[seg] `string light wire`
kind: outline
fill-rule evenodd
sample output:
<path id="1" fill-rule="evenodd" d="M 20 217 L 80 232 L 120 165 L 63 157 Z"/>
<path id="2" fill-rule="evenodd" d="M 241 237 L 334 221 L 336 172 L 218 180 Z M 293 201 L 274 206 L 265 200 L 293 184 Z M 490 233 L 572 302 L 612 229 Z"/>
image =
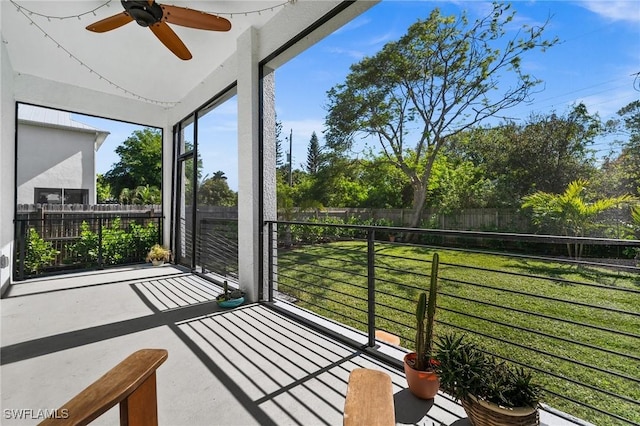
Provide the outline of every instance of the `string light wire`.
<path id="1" fill-rule="evenodd" d="M 32 16 L 40 17 L 45 19 L 49 22 L 52 20 L 59 20 L 76 19 L 81 20 L 83 16 L 90 15 L 97 16 L 95 12 L 105 7 L 108 7 L 113 0 L 108 0 L 96 7 L 85 12 L 77 14 L 61 16 L 49 15 L 31 10 L 19 4 L 15 0 L 10 0 L 15 7 L 17 11 L 27 18 L 30 22 L 30 26 L 34 26 L 42 33 L 44 37 L 50 39 L 57 47 L 69 55 L 69 58 L 74 60 L 82 67 L 89 71 L 90 74 L 95 74 L 101 80 L 103 80 L 115 88 L 132 97 L 146 102 L 169 107 L 174 106 L 180 102 L 170 102 L 157 100 L 142 96 L 131 91 L 111 80 L 92 68 L 57 41 L 43 28 L 35 22 Z M 276 5 L 249 11 L 223 12 L 205 12 L 218 16 L 230 16 L 237 15 L 262 14 L 262 12 L 271 11 L 285 6 L 289 4 L 293 4 L 296 0 L 288 0 Z M 3 43 L 9 43 L 3 39 Z"/>
<path id="2" fill-rule="evenodd" d="M 107 0 L 102 4 L 88 11 L 73 15 L 61 16 L 56 16 L 43 14 L 36 11 L 31 10 L 23 6 L 16 3 L 15 1 L 11 0 L 11 3 L 18 8 L 18 11 L 25 10 L 29 15 L 33 15 L 48 19 L 49 21 L 52 19 L 62 20 L 73 19 L 81 19 L 83 16 L 91 14 L 94 16 L 97 16 L 95 12 L 104 7 L 109 7 L 109 4 L 114 0 Z"/>

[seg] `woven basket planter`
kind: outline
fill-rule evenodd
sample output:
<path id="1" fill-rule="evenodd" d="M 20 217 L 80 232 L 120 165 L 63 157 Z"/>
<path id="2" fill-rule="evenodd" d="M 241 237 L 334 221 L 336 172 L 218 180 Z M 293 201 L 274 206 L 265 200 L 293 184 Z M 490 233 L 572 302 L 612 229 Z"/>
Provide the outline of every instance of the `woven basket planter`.
<path id="1" fill-rule="evenodd" d="M 477 426 L 539 426 L 539 413 L 537 409 L 528 407 L 526 408 L 517 408 L 511 409 L 507 408 L 503 408 L 495 404 L 478 400 L 471 395 L 469 400 L 463 400 L 462 405 L 472 425 Z"/>

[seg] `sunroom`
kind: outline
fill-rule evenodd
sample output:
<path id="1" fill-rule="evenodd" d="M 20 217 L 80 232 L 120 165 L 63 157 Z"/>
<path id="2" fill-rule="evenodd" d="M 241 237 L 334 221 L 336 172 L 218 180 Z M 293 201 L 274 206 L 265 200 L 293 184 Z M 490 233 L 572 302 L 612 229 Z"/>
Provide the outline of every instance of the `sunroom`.
<path id="1" fill-rule="evenodd" d="M 542 425 L 590 424 L 581 417 L 605 424 L 637 424 L 638 344 L 637 265 L 621 265 L 607 270 L 588 277 L 559 273 L 535 252 L 523 256 L 520 247 L 554 247 L 559 254 L 568 243 L 615 252 L 640 245 L 639 241 L 428 230 L 394 229 L 376 226 L 325 226 L 278 220 L 276 193 L 276 71 L 288 61 L 375 6 L 377 1 L 266 0 L 234 2 L 179 1 L 172 4 L 217 15 L 232 22 L 230 31 L 200 31 L 167 21 L 188 50 L 144 27 L 149 23 L 118 22 L 102 35 L 85 28 L 134 5 L 142 8 L 154 2 L 78 1 L 5 1 L 1 3 L 2 41 L 0 49 L 0 232 L 2 303 L 2 424 L 32 424 L 42 419 L 42 412 L 60 406 L 129 354 L 141 348 L 165 348 L 169 353 L 168 362 L 157 370 L 159 424 L 340 424 L 350 370 L 361 367 L 384 371 L 391 377 L 397 424 L 469 424 L 462 406 L 444 392 L 427 403 L 410 395 L 402 369 L 402 357 L 413 344 L 414 302 L 428 283 L 433 251 L 445 247 L 462 253 L 443 262 L 441 281 L 454 288 L 440 295 L 438 326 L 493 340 L 490 354 L 531 369 L 542 377 L 548 398 L 539 413 Z M 174 252 L 174 264 L 156 268 L 138 265 L 16 281 L 14 268 L 17 252 L 15 219 L 18 109 L 22 103 L 162 129 L 162 242 Z M 231 228 L 216 234 L 217 219 L 206 218 L 193 190 L 198 183 L 197 166 L 209 141 L 201 130 L 211 124 L 209 114 L 230 107 L 236 111 L 238 206 Z M 463 257 L 495 243 L 515 251 L 514 258 L 502 261 L 506 270 L 494 271 Z M 246 305 L 234 310 L 221 310 L 214 302 L 224 280 L 246 292 Z M 303 228 L 320 237 L 304 253 L 291 250 L 286 238 Z M 385 254 L 386 248 L 402 246 L 388 237 L 391 233 L 415 234 L 402 256 Z M 118 422 L 116 409 L 95 421 L 98 425 Z M 603 354 L 607 361 L 593 366 L 590 360 Z M 468 278 L 446 275 L 455 268 Z M 567 268 L 583 263 L 569 259 Z M 340 286 L 325 288 L 326 279 Z M 464 303 L 454 308 L 447 299 Z"/>

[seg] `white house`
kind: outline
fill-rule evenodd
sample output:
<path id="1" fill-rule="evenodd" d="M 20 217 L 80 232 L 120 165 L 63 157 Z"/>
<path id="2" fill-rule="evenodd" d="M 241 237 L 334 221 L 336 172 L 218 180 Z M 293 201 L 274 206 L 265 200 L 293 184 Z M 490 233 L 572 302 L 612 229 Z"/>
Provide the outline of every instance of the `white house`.
<path id="1" fill-rule="evenodd" d="M 17 204 L 43 203 L 56 204 L 96 204 L 95 154 L 110 133 L 73 120 L 70 113 L 24 104 L 18 106 L 17 160 Z"/>

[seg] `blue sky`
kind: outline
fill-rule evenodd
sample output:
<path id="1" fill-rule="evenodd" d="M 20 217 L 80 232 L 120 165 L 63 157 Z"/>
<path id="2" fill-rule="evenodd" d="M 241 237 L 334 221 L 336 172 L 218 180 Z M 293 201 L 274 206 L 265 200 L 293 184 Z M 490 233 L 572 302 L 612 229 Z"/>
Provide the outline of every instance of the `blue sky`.
<path id="1" fill-rule="evenodd" d="M 603 119 L 613 118 L 617 110 L 640 97 L 640 78 L 634 82 L 634 74 L 640 72 L 640 1 L 597 0 L 593 1 L 520 1 L 511 3 L 517 14 L 511 29 L 523 24 L 539 25 L 549 18 L 548 37 L 558 36 L 561 42 L 544 53 L 536 53 L 523 58 L 524 71 L 544 81 L 530 104 L 521 105 L 509 111 L 507 115 L 517 120 L 525 119 L 532 113 L 565 112 L 568 107 L 577 102 L 584 102 L 590 112 L 598 112 Z M 458 14 L 465 9 L 471 20 L 485 14 L 491 6 L 487 1 L 389 1 L 382 2 L 344 27 L 276 70 L 276 107 L 278 118 L 283 124 L 283 138 L 293 131 L 293 165 L 298 168 L 305 161 L 308 142 L 314 130 L 323 143 L 322 134 L 327 90 L 344 81 L 351 64 L 376 53 L 388 42 L 398 40 L 418 18 L 426 18 L 434 7 L 440 8 L 443 14 Z M 221 146 L 209 148 L 205 164 L 205 174 L 221 169 L 227 174 L 230 187 L 237 189 L 237 156 L 235 152 L 235 113 L 226 108 L 216 113 L 215 138 Z M 80 121 L 112 132 L 98 154 L 97 172 L 105 173 L 118 158 L 113 151 L 115 147 L 127 138 L 136 127 L 76 117 Z M 611 150 L 610 139 L 597 142 L 596 148 L 602 156 Z M 283 148 L 288 151 L 288 143 L 283 143 Z"/>

